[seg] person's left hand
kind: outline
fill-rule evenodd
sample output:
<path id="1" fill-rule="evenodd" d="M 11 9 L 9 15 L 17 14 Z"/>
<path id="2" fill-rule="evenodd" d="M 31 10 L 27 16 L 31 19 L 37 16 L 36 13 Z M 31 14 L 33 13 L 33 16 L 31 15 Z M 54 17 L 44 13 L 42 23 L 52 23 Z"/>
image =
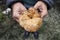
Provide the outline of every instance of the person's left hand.
<path id="1" fill-rule="evenodd" d="M 43 18 L 48 14 L 47 7 L 45 3 L 41 1 L 39 1 L 35 4 L 34 8 L 37 9 L 39 9 L 41 13 L 41 17 Z"/>

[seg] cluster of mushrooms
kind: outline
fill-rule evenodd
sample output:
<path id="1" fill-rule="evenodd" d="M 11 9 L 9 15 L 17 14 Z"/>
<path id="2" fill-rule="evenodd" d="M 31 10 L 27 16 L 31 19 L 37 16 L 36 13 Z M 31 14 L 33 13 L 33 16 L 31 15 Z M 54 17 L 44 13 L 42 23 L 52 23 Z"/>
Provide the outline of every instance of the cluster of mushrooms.
<path id="1" fill-rule="evenodd" d="M 34 32 L 40 29 L 38 28 L 41 28 L 42 22 L 42 20 L 40 12 L 37 12 L 39 11 L 35 9 L 31 7 L 32 8 L 30 8 L 26 11 L 22 12 L 22 13 L 19 18 L 19 24 L 20 24 L 22 28 L 25 28 L 23 29 L 29 32 Z"/>

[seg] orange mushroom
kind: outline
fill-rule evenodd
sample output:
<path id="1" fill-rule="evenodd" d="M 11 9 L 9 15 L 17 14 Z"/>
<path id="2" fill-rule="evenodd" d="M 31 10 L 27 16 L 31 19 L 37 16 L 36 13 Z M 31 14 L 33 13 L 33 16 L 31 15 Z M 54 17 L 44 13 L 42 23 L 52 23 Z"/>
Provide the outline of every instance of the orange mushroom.
<path id="1" fill-rule="evenodd" d="M 42 24 L 42 20 L 41 16 L 37 10 L 31 7 L 32 8 L 30 8 L 26 11 L 22 12 L 24 13 L 19 17 L 19 23 L 26 31 L 33 32 L 37 31 L 41 26 Z"/>

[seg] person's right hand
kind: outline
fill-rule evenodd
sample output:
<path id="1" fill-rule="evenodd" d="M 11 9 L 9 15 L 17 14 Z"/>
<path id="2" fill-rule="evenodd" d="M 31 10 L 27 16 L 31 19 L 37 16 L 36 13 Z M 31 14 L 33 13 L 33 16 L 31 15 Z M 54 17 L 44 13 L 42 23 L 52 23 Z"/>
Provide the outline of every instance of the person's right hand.
<path id="1" fill-rule="evenodd" d="M 15 3 L 12 7 L 12 14 L 13 12 L 12 16 L 18 23 L 18 18 L 23 11 L 28 10 L 22 5 L 24 4 L 19 3 Z"/>

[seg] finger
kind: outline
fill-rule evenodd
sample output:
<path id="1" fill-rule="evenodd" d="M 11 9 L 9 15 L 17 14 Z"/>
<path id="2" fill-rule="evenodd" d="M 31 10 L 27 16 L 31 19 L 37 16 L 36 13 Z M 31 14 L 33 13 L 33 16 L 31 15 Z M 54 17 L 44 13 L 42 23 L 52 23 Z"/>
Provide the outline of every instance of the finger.
<path id="1" fill-rule="evenodd" d="M 12 6 L 13 10 L 13 13 L 19 13 L 19 14 L 24 11 L 27 10 L 22 3 L 16 3 Z M 17 8 L 17 6 L 18 6 L 18 7 Z"/>
<path id="2" fill-rule="evenodd" d="M 47 7 L 45 5 L 41 5 L 39 8 L 40 12 L 41 12 L 41 16 L 42 18 L 46 16 L 48 14 Z"/>
<path id="3" fill-rule="evenodd" d="M 14 17 L 12 18 L 18 22 L 20 20 L 16 17 Z"/>
<path id="4" fill-rule="evenodd" d="M 41 16 L 42 18 L 46 16 L 48 13 L 47 9 L 46 9 L 42 7 L 39 8 L 39 9 L 41 13 Z"/>
<path id="5" fill-rule="evenodd" d="M 19 15 L 22 14 L 22 10 L 19 10 L 18 13 Z"/>
<path id="6" fill-rule="evenodd" d="M 22 10 L 23 12 L 23 10 L 27 10 L 22 3 L 18 2 L 20 3 L 16 3 L 11 7 L 14 8 L 14 7 Z"/>
<path id="7" fill-rule="evenodd" d="M 43 18 L 49 13 L 47 11 L 43 11 L 42 13 L 41 11 L 41 17 Z"/>
<path id="8" fill-rule="evenodd" d="M 40 1 L 39 1 L 35 4 L 34 8 L 37 9 L 38 9 L 38 8 L 40 5 Z"/>

